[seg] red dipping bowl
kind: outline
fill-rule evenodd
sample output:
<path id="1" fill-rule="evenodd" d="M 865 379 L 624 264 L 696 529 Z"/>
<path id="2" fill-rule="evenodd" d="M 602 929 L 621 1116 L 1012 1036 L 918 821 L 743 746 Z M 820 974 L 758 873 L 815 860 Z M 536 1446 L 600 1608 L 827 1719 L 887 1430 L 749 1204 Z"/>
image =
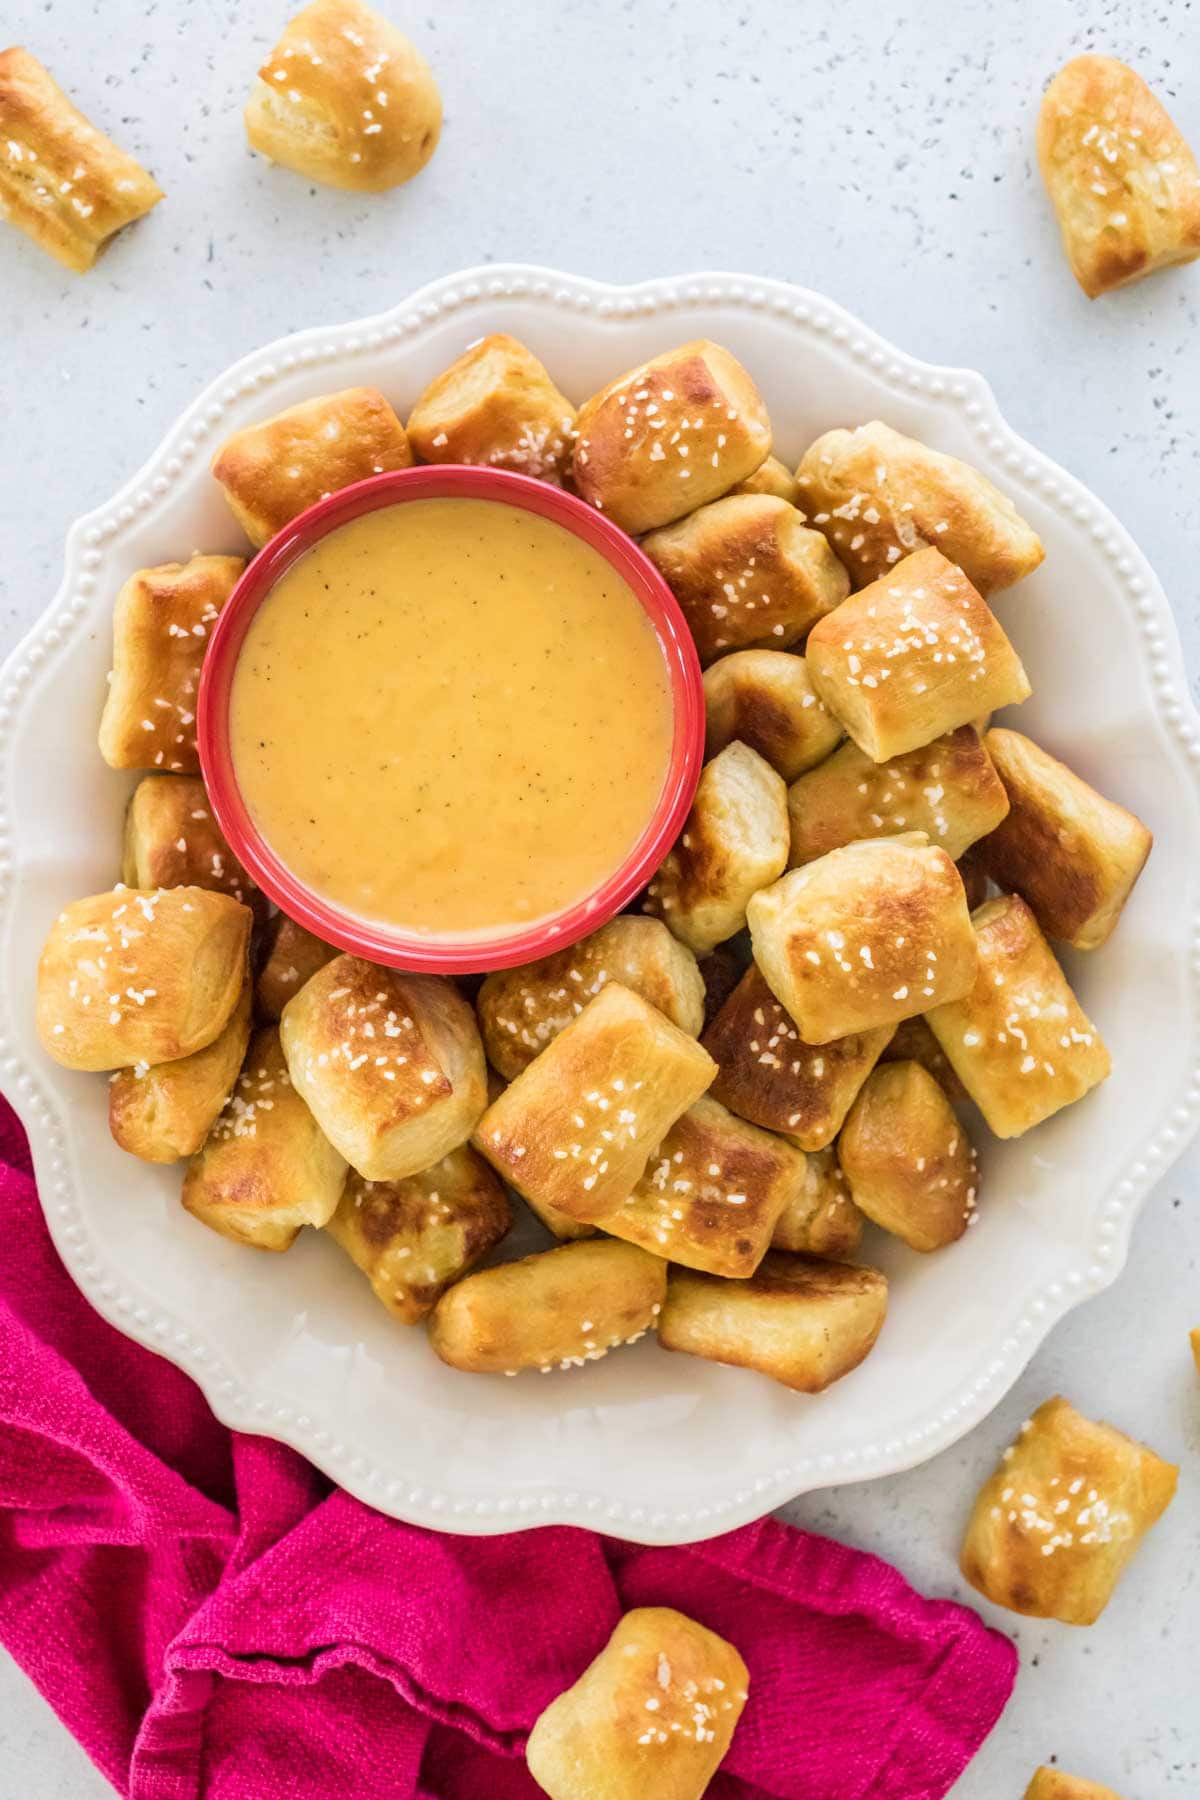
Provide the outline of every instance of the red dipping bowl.
<path id="1" fill-rule="evenodd" d="M 416 971 L 457 974 L 521 965 L 566 947 L 611 919 L 644 887 L 679 834 L 693 798 L 702 761 L 705 731 L 703 686 L 696 650 L 681 612 L 665 581 L 637 545 L 607 518 L 565 491 L 519 474 L 473 466 L 436 465 L 378 474 L 324 499 L 290 522 L 249 564 L 214 626 L 204 662 L 196 710 L 201 769 L 217 819 L 231 849 L 272 901 L 319 938 L 373 962 Z M 430 498 L 489 499 L 532 512 L 559 525 L 600 553 L 638 598 L 659 640 L 669 677 L 675 728 L 668 770 L 657 805 L 633 849 L 606 880 L 573 906 L 526 926 L 485 937 L 430 936 L 365 918 L 328 900 L 301 880 L 257 829 L 239 788 L 230 742 L 230 697 L 240 652 L 256 610 L 286 571 L 328 533 L 377 508 Z"/>

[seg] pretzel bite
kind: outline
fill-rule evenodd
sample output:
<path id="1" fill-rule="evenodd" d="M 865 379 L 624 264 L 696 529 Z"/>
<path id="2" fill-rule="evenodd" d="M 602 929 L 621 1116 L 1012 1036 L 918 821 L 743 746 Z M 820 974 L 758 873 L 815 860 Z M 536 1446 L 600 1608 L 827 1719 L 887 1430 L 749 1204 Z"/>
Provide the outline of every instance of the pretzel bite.
<path id="1" fill-rule="evenodd" d="M 255 425 L 242 428 L 223 442 L 210 467 L 240 525 L 256 548 L 261 547 L 294 518 L 325 497 L 371 475 L 409 467 L 414 459 L 404 430 L 388 401 L 376 389 L 358 386 L 304 401 Z"/>
<path id="2" fill-rule="evenodd" d="M 783 1140 L 741 1120 L 711 1098 L 701 1097 L 672 1126 L 627 1200 L 603 1220 L 603 1230 L 679 1264 L 738 1279 L 752 1274 L 768 1247 L 779 1215 L 808 1182 L 805 1154 Z"/>
<path id="3" fill-rule="evenodd" d="M 848 596 L 849 579 L 821 533 L 806 527 L 797 508 L 774 496 L 741 494 L 715 500 L 676 523 L 654 531 L 643 540 L 642 547 L 669 584 L 685 616 L 702 663 L 708 664 L 728 650 L 758 645 L 779 648 L 793 643 Z"/>
<path id="4" fill-rule="evenodd" d="M 546 1206 L 584 1223 L 600 1222 L 626 1199 L 672 1124 L 709 1086 L 716 1067 L 701 1046 L 636 993 L 617 982 L 609 982 L 511 1084 L 480 1119 L 472 1142 L 500 1173 L 543 1217 Z"/>
<path id="5" fill-rule="evenodd" d="M 1038 1768 L 1025 1792 L 1024 1800 L 1121 1800 L 1121 1796 L 1106 1786 L 1069 1774 L 1055 1767 L 1043 1765 Z"/>
<path id="6" fill-rule="evenodd" d="M 977 974 L 969 991 L 954 1000 L 933 1004 L 927 1015 L 929 1026 L 968 1093 L 997 1137 L 1016 1137 L 1089 1092 L 1112 1072 L 1109 1054 L 1095 1026 L 1084 1014 L 1027 904 L 1017 896 L 1002 896 L 986 903 L 971 916 L 978 947 Z"/>
<path id="7" fill-rule="evenodd" d="M 636 1246 L 609 1238 L 566 1244 L 467 1276 L 448 1290 L 435 1305 L 429 1322 L 430 1340 L 438 1357 L 455 1368 L 477 1372 L 514 1374 L 523 1369 L 580 1366 L 644 1335 L 661 1312 L 666 1286 L 666 1263 Z"/>
<path id="8" fill-rule="evenodd" d="M 336 1208 L 346 1173 L 346 1162 L 325 1137 L 289 1078 L 276 1027 L 265 1027 L 252 1036 L 241 1075 L 200 1151 L 188 1163 L 181 1196 L 185 1209 L 218 1233 L 249 1246 L 275 1252 L 288 1249 L 303 1225 L 325 1226 Z"/>
<path id="9" fill-rule="evenodd" d="M 975 976 L 976 948 L 961 880 L 951 859 L 919 832 L 849 844 L 791 872 L 752 898 L 748 911 L 755 958 L 769 986 L 791 1016 L 804 1043 L 825 1044 L 849 1034 L 886 1026 L 968 993 Z"/>
<path id="10" fill-rule="evenodd" d="M 755 893 L 775 880 L 786 867 L 789 841 L 786 787 L 782 779 L 758 753 L 735 740 L 704 767 L 684 829 L 647 889 L 646 910 L 661 914 L 672 933 L 701 957 L 745 927 L 748 903 Z"/>
<path id="11" fill-rule="evenodd" d="M 932 545 L 963 571 L 983 596 L 1008 587 L 1038 567 L 1045 554 L 1039 539 L 1006 496 L 969 465 L 932 449 L 876 420 L 852 430 L 838 429 L 826 433 L 811 446 L 796 472 L 801 505 L 806 508 L 812 523 L 825 532 L 857 588 L 880 579 L 909 554 Z"/>
<path id="12" fill-rule="evenodd" d="M 210 1045 L 181 1059 L 119 1070 L 109 1079 L 109 1124 L 112 1137 L 122 1149 L 146 1162 L 169 1163 L 191 1156 L 201 1147 L 235 1085 L 245 1057 L 251 1026 L 251 993 L 248 979 L 229 1021 Z"/>
<path id="13" fill-rule="evenodd" d="M 752 960 L 748 930 L 718 946 L 697 965 L 705 985 L 704 1008 L 704 1029 L 711 1025 L 745 974 Z"/>
<path id="14" fill-rule="evenodd" d="M 34 56 L 17 46 L 0 53 L 0 137 L 5 149 L 0 161 L 0 213 L 69 270 L 84 273 L 116 233 L 151 210 L 164 195 L 150 174 L 88 121 Z"/>
<path id="15" fill-rule="evenodd" d="M 771 429 L 766 410 L 749 374 L 728 351 L 708 340 L 696 339 L 648 360 L 608 385 L 579 408 L 572 480 L 581 497 L 635 536 L 665 524 L 721 496 L 759 467 L 771 450 Z"/>
<path id="16" fill-rule="evenodd" d="M 925 1069 L 952 1102 L 959 1103 L 967 1099 L 966 1091 L 925 1019 L 920 1016 L 901 1021 L 879 1058 L 879 1063 L 915 1062 Z"/>
<path id="17" fill-rule="evenodd" d="M 429 1169 L 396 1182 L 369 1182 L 351 1170 L 326 1230 L 368 1278 L 378 1299 L 404 1324 L 417 1324 L 427 1315 L 443 1292 L 501 1241 L 512 1224 L 512 1212 L 502 1185 L 488 1165 L 471 1149 L 463 1145 Z"/>
<path id="18" fill-rule="evenodd" d="M 821 1150 L 833 1141 L 855 1096 L 889 1040 L 890 1028 L 886 1026 L 819 1045 L 803 1043 L 792 1021 L 772 991 L 754 962 L 702 1037 L 702 1044 L 719 1066 L 711 1091 L 714 1098 L 748 1121 L 782 1134 L 806 1151 Z"/>
<path id="19" fill-rule="evenodd" d="M 525 1750 L 530 1775 L 552 1800 L 696 1800 L 706 1791 L 727 1751 L 747 1696 L 749 1675 L 734 1646 L 685 1615 L 666 1607 L 645 1607 L 625 1613 L 604 1648 L 574 1684 L 545 1709 L 535 1723 Z"/>
<path id="20" fill-rule="evenodd" d="M 770 1245 L 774 1249 L 836 1259 L 854 1252 L 860 1244 L 864 1217 L 853 1200 L 833 1146 L 819 1151 L 806 1154 L 806 1172 L 804 1182 L 784 1208 L 776 1222 Z"/>
<path id="21" fill-rule="evenodd" d="M 1000 888 L 1020 892 L 1046 934 L 1082 950 L 1098 948 L 1108 940 L 1151 851 L 1153 836 L 1137 817 L 1118 804 L 1103 797 L 1063 764 L 1016 731 L 996 729 L 989 732 L 985 744 L 1008 794 L 1011 810 L 977 849 L 985 869 Z"/>
<path id="22" fill-rule="evenodd" d="M 1085 1418 L 1059 1395 L 1041 1404 L 976 1498 L 960 1558 L 961 1573 L 988 1599 L 1015 1612 L 1077 1625 L 1094 1624 L 1111 1597 L 1120 1575 L 1146 1533 L 1174 1498 L 1178 1469 L 1114 1427 Z"/>
<path id="23" fill-rule="evenodd" d="M 788 782 L 827 758 L 843 737 L 842 728 L 815 694 L 803 656 L 766 649 L 750 649 L 723 656 L 706 670 L 704 677 L 706 712 L 706 757 L 711 760 L 731 742 L 737 739 L 762 756 Z"/>
<path id="24" fill-rule="evenodd" d="M 209 633 L 246 566 L 240 557 L 194 555 L 187 564 L 171 563 L 138 571 L 125 582 L 116 599 L 113 621 L 113 667 L 99 729 L 99 749 L 109 767 L 195 773 L 199 770 L 195 717 L 199 678 Z"/>
<path id="25" fill-rule="evenodd" d="M 1090 298 L 1141 279 L 1157 270 L 1200 257 L 1200 176 L 1195 157 L 1162 104 L 1134 69 L 1114 58 L 1085 53 L 1068 62 L 1050 84 L 1042 102 L 1037 125 L 1037 152 L 1043 178 L 1060 227 L 1064 248 L 1077 281 Z"/>
<path id="26" fill-rule="evenodd" d="M 486 1065 L 473 1010 L 450 980 L 386 969 L 349 955 L 340 955 L 320 969 L 285 1007 L 280 1022 L 282 1044 L 293 1083 L 347 1163 L 368 1181 L 398 1181 L 428 1168 L 466 1141 L 487 1105 Z"/>
<path id="27" fill-rule="evenodd" d="M 850 598 L 813 629 L 805 649 L 809 672 L 816 691 L 859 746 L 879 764 L 967 723 L 980 712 L 1023 700 L 1031 691 L 1023 666 L 995 616 L 961 570 L 934 549 L 924 549 L 900 562 L 892 573 Z"/>
<path id="28" fill-rule="evenodd" d="M 266 953 L 255 987 L 256 1009 L 264 1019 L 278 1021 L 286 1005 L 318 971 L 340 954 L 336 947 L 328 944 L 280 912 L 269 922 L 266 933 Z"/>
<path id="29" fill-rule="evenodd" d="M 788 793 L 792 865 L 802 865 L 850 842 L 891 832 L 922 831 L 955 859 L 1003 819 L 1008 809 L 1008 796 L 987 752 L 973 728 L 966 725 L 923 746 L 879 764 L 851 741 L 793 784 Z"/>
<path id="30" fill-rule="evenodd" d="M 442 120 L 441 100 L 429 67 L 414 45 L 385 18 L 360 0 L 314 0 L 289 21 L 275 47 L 262 64 L 243 117 L 252 148 L 310 180 L 336 188 L 371 193 L 385 191 L 412 179 L 427 163 L 438 145 Z"/>
<path id="31" fill-rule="evenodd" d="M 974 911 L 988 896 L 990 883 L 980 847 L 978 843 L 955 860 L 964 886 L 969 910 Z"/>
<path id="32" fill-rule="evenodd" d="M 859 1365 L 874 1345 L 883 1323 L 887 1302 L 887 1278 L 873 1269 L 771 1250 L 750 1278 L 735 1282 L 691 1270 L 671 1268 L 658 1330 L 662 1347 L 758 1371 L 798 1391 L 817 1394 Z"/>
<path id="33" fill-rule="evenodd" d="M 795 478 L 792 473 L 778 457 L 770 454 L 753 473 L 737 484 L 731 491 L 736 494 L 767 494 L 784 500 L 793 505 L 798 504 L 799 492 Z"/>
<path id="34" fill-rule="evenodd" d="M 62 1066 L 83 1070 L 108 1070 L 178 1060 L 210 1045 L 224 1029 L 237 1005 L 246 977 L 251 913 L 230 897 L 191 886 L 150 892 L 119 887 L 73 903 L 59 914 L 42 949 L 37 975 L 37 1025 L 44 1049 Z"/>
<path id="35" fill-rule="evenodd" d="M 872 1221 L 918 1251 L 929 1252 L 953 1242 L 964 1233 L 975 1211 L 978 1178 L 976 1155 L 943 1090 L 917 1062 L 884 1063 L 874 1070 L 853 1104 L 838 1142 L 838 1156 L 856 1205 Z"/>
<path id="36" fill-rule="evenodd" d="M 250 907 L 258 918 L 265 913 L 266 899 L 229 848 L 212 811 L 202 779 L 180 775 L 145 776 L 135 789 L 126 812 L 121 878 L 126 886 L 149 889 L 191 885 L 226 893 Z"/>
<path id="37" fill-rule="evenodd" d="M 521 967 L 488 974 L 475 1002 L 489 1063 L 508 1081 L 515 1078 L 609 981 L 617 981 L 643 998 L 689 1035 L 698 1036 L 703 1024 L 703 984 L 694 955 L 656 919 L 622 914 L 570 948 Z"/>
<path id="38" fill-rule="evenodd" d="M 427 387 L 413 408 L 407 423 L 407 436 L 414 453 L 425 463 L 479 464 L 506 468 L 560 485 L 572 459 L 575 433 L 575 409 L 555 385 L 542 363 L 521 342 L 505 334 L 492 334 L 475 342 Z"/>

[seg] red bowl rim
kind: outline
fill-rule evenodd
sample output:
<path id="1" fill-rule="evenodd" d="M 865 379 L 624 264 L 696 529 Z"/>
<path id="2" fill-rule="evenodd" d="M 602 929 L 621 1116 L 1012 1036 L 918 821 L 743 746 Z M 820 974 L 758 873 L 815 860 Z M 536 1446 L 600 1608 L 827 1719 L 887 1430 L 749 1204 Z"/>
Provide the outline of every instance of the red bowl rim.
<path id="1" fill-rule="evenodd" d="M 197 704 L 197 733 L 201 769 L 216 817 L 230 848 L 268 896 L 288 915 L 321 939 L 373 962 L 415 971 L 460 974 L 522 965 L 568 946 L 614 917 L 652 876 L 680 832 L 694 796 L 703 757 L 705 718 L 702 678 L 696 650 L 680 608 L 662 576 L 633 540 L 601 513 L 564 490 L 515 472 L 467 465 L 428 465 L 377 474 L 326 497 L 288 523 L 248 564 L 214 626 L 204 659 Z M 653 625 L 669 670 L 674 718 L 672 749 L 662 793 L 645 830 L 618 869 L 579 903 L 523 929 L 484 938 L 427 937 L 368 920 L 323 898 L 297 877 L 263 837 L 250 816 L 236 779 L 229 736 L 229 709 L 235 668 L 252 616 L 280 577 L 322 537 L 368 511 L 421 498 L 481 498 L 516 506 L 557 523 L 599 552 L 634 591 Z"/>

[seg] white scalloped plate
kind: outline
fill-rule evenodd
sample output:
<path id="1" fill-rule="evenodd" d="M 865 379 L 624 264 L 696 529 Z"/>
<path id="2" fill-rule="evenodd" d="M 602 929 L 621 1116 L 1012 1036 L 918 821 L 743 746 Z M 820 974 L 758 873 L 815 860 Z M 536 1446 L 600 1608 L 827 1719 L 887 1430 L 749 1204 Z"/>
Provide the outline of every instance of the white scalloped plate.
<path id="1" fill-rule="evenodd" d="M 367 1502 L 408 1521 L 475 1533 L 549 1522 L 597 1525 L 648 1542 L 685 1542 L 754 1518 L 804 1490 L 907 1468 L 951 1444 L 998 1403 L 1056 1319 L 1118 1275 L 1138 1207 L 1200 1119 L 1196 933 L 1200 871 L 1200 734 L 1167 601 L 1144 557 L 1098 500 L 1006 427 L 981 376 L 914 362 L 820 296 L 779 283 L 712 274 L 616 289 L 534 268 L 482 269 L 436 283 L 378 319 L 301 333 L 247 356 L 196 400 L 142 470 L 105 506 L 72 527 L 60 594 L 0 675 L 0 989 L 6 1001 L 0 1072 L 30 1132 L 47 1221 L 73 1279 L 114 1325 L 187 1369 L 228 1425 L 286 1440 Z M 473 338 L 498 327 L 526 339 L 577 399 L 644 356 L 701 333 L 725 342 L 758 379 L 789 462 L 823 429 L 877 416 L 981 467 L 1012 495 L 1047 544 L 1045 567 L 997 603 L 1035 684 L 1020 725 L 1153 825 L 1158 846 L 1111 945 L 1093 958 L 1070 958 L 1070 974 L 1112 1048 L 1116 1074 L 1106 1087 L 1022 1141 L 985 1145 L 980 1223 L 953 1249 L 924 1260 L 882 1237 L 867 1249 L 893 1276 L 892 1309 L 875 1355 L 822 1398 L 801 1398 L 765 1380 L 640 1345 L 581 1371 L 513 1380 L 465 1376 L 441 1366 L 418 1333 L 396 1327 L 334 1244 L 307 1232 L 285 1258 L 258 1257 L 208 1232 L 178 1207 L 179 1173 L 134 1163 L 107 1136 L 105 1081 L 60 1070 L 40 1050 L 32 1024 L 35 958 L 49 921 L 64 902 L 113 881 L 128 782 L 106 770 L 95 748 L 116 589 L 132 569 L 190 553 L 243 547 L 206 467 L 209 450 L 227 432 L 320 391 L 358 381 L 380 385 L 403 413 L 429 378 Z"/>

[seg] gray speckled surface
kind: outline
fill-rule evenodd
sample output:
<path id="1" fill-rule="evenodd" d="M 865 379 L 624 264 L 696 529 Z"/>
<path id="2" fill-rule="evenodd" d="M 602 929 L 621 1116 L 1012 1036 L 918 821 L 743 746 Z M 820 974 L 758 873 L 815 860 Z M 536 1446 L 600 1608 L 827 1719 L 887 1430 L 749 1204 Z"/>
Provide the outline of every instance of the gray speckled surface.
<path id="1" fill-rule="evenodd" d="M 85 279 L 71 278 L 10 231 L 0 248 L 0 648 L 7 648 L 54 592 L 66 524 L 116 488 L 200 385 L 248 347 L 299 326 L 374 312 L 432 276 L 481 260 L 531 259 L 615 280 L 719 266 L 796 279 L 823 290 L 916 354 L 985 371 L 1010 422 L 1108 500 L 1154 560 L 1174 603 L 1194 677 L 1200 670 L 1200 268 L 1088 304 L 1067 275 L 1032 161 L 1032 117 L 1043 81 L 1074 50 L 1099 47 L 1130 59 L 1155 82 L 1194 144 L 1200 144 L 1200 36 L 1190 0 L 906 0 L 889 14 L 872 0 L 836 4 L 527 0 L 503 13 L 479 0 L 391 8 L 432 60 L 447 105 L 443 146 L 412 187 L 375 200 L 320 191 L 248 154 L 238 116 L 254 68 L 284 19 L 282 6 L 231 0 L 10 0 L 2 30 L 40 55 L 88 113 L 154 169 L 169 198 Z M 1056 1388 L 1184 1462 L 1181 1497 L 1145 1546 L 1104 1619 L 1090 1631 L 1020 1624 L 1021 1674 L 1013 1704 L 956 1794 L 958 1800 L 1017 1798 L 1036 1762 L 1053 1758 L 1138 1800 L 1200 1795 L 1200 1505 L 1200 1399 L 1185 1334 L 1200 1318 L 1199 1152 L 1192 1152 L 1149 1201 L 1124 1278 L 1061 1325 L 1000 1412 L 956 1449 L 910 1475 L 805 1499 L 789 1516 L 892 1558 L 927 1592 L 961 1596 L 953 1555 L 971 1493 L 1015 1423 Z M 0 1800 L 83 1800 L 109 1791 L 12 1665 L 0 1660 Z M 1088 599 L 1065 584 L 1061 603 L 1077 608 L 1085 641 Z"/>

